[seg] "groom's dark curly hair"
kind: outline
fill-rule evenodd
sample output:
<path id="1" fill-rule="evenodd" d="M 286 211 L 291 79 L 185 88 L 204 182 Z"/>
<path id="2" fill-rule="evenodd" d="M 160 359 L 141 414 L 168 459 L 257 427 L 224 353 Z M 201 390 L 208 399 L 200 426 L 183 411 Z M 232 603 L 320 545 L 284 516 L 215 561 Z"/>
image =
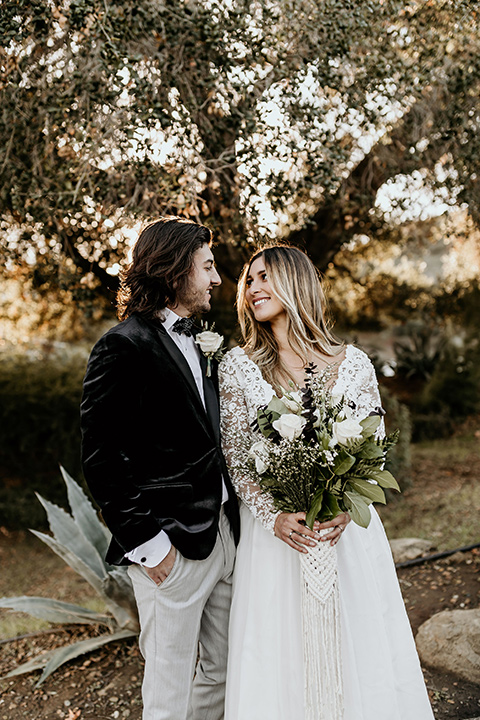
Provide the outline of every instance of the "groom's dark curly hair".
<path id="1" fill-rule="evenodd" d="M 151 319 L 169 304 L 174 304 L 177 293 L 182 291 L 186 284 L 193 264 L 193 254 L 205 244 L 211 245 L 212 233 L 210 229 L 187 219 L 172 216 L 162 218 L 148 225 L 141 233 L 134 247 L 132 261 L 121 276 L 120 288 L 117 294 L 117 312 L 119 320 L 124 320 L 135 312 Z"/>

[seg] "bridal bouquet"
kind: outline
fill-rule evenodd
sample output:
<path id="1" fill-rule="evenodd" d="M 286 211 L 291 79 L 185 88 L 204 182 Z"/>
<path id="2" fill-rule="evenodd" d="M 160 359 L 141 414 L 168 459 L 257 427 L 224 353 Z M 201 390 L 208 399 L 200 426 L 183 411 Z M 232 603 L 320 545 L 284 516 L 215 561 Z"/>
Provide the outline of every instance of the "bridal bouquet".
<path id="1" fill-rule="evenodd" d="M 358 421 L 353 414 L 354 404 L 345 401 L 344 397 L 334 395 L 328 387 L 328 372 L 319 375 L 311 364 L 307 369 L 305 387 L 299 391 L 285 392 L 281 398 L 274 396 L 268 405 L 259 408 L 254 428 L 264 436 L 250 448 L 250 458 L 256 469 L 260 488 L 272 497 L 276 509 L 285 512 L 306 511 L 306 523 L 311 529 L 315 520 L 326 521 L 343 511 L 348 512 L 355 523 L 366 528 L 370 520 L 369 505 L 373 502 L 386 503 L 384 488 L 399 488 L 397 481 L 384 467 L 388 450 L 398 441 L 398 430 L 381 439 L 374 437 L 384 413 L 381 407 Z"/>

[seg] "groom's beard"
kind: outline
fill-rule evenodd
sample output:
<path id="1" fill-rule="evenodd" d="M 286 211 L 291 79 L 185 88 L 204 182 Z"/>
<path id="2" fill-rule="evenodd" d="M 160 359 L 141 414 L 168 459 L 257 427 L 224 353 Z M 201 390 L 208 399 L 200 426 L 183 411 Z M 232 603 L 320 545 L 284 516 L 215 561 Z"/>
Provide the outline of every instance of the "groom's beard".
<path id="1" fill-rule="evenodd" d="M 192 315 L 203 314 L 207 312 L 211 309 L 210 299 L 205 290 L 192 290 L 187 287 L 177 293 L 176 302 L 189 310 Z M 176 309 L 173 305 L 172 310 Z"/>

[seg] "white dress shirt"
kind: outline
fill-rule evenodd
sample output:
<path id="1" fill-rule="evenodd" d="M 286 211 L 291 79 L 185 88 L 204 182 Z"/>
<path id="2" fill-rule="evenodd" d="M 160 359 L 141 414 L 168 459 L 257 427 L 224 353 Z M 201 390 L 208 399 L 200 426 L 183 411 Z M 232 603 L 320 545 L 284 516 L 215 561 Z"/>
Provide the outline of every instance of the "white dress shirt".
<path id="1" fill-rule="evenodd" d="M 184 356 L 189 366 L 195 381 L 202 402 L 205 408 L 203 384 L 203 375 L 200 362 L 200 351 L 192 336 L 188 337 L 184 334 L 180 334 L 172 330 L 173 325 L 181 317 L 166 307 L 164 314 L 163 326 L 172 340 L 173 340 Z M 162 530 L 154 537 L 124 555 L 125 557 L 135 563 L 150 567 L 155 567 L 166 557 L 170 550 L 171 543 L 167 533 Z M 222 497 L 222 504 L 229 498 L 225 484 L 222 479 L 223 492 Z"/>

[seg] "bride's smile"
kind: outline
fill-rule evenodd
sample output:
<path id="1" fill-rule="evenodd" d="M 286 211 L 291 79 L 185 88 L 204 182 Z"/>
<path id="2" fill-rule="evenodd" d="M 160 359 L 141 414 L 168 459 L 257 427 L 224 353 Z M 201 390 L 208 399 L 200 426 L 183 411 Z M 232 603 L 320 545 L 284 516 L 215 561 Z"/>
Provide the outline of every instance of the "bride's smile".
<path id="1" fill-rule="evenodd" d="M 246 300 L 258 322 L 269 322 L 282 315 L 285 315 L 285 310 L 273 293 L 268 280 L 263 257 L 260 257 L 252 263 L 246 282 Z"/>

